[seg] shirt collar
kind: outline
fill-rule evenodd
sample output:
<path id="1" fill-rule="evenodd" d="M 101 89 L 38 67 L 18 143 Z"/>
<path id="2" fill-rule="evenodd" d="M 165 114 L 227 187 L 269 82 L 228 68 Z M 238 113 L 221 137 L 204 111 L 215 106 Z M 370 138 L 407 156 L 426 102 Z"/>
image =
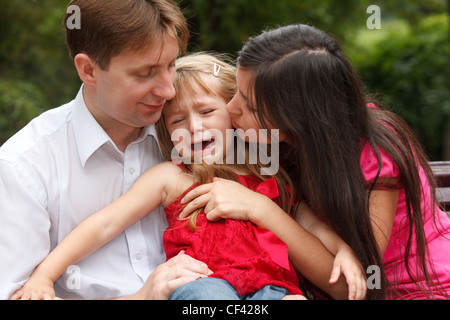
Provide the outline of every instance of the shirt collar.
<path id="1" fill-rule="evenodd" d="M 113 141 L 109 137 L 90 112 L 85 103 L 83 95 L 83 91 L 84 85 L 82 85 L 73 103 L 74 103 L 72 114 L 72 120 L 76 142 L 82 166 L 84 167 L 87 161 L 93 154 L 97 150 L 106 143 L 109 142 L 114 145 Z M 141 135 L 134 143 L 138 143 L 144 141 L 148 135 L 153 136 L 159 145 L 157 137 L 155 125 L 151 125 L 146 127 L 145 126 Z"/>

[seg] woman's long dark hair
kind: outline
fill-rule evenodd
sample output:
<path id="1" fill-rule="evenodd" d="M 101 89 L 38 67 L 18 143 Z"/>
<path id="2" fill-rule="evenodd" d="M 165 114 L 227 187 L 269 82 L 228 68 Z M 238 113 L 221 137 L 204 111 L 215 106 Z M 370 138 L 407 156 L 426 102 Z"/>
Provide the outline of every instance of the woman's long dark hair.
<path id="1" fill-rule="evenodd" d="M 240 68 L 250 71 L 252 75 L 250 89 L 254 88 L 255 104 L 258 110 L 256 117 L 262 127 L 269 127 L 269 123 L 290 138 L 290 143 L 280 148 L 280 159 L 295 185 L 295 198 L 304 200 L 319 217 L 323 218 L 354 251 L 365 270 L 372 264 L 381 267 L 381 290 L 368 290 L 367 299 L 381 299 L 386 297 L 387 285 L 382 260 L 373 231 L 369 211 L 368 196 L 374 184 L 367 186 L 360 165 L 362 147 L 369 142 L 377 155 L 379 166 L 377 178 L 381 169 L 380 148 L 384 149 L 393 159 L 399 168 L 401 181 L 404 187 L 408 211 L 409 231 L 405 259 L 407 263 L 413 236 L 417 242 L 417 261 L 429 287 L 433 285 L 427 266 L 427 248 L 422 217 L 421 192 L 430 192 L 434 196 L 434 185 L 432 173 L 422 148 L 404 122 L 379 104 L 374 108 L 368 108 L 368 99 L 361 81 L 335 40 L 324 32 L 308 25 L 291 25 L 264 32 L 258 36 L 250 39 L 239 53 L 238 64 Z M 418 165 L 423 168 L 430 182 L 431 190 L 421 190 Z M 410 266 L 406 264 L 411 277 Z"/>

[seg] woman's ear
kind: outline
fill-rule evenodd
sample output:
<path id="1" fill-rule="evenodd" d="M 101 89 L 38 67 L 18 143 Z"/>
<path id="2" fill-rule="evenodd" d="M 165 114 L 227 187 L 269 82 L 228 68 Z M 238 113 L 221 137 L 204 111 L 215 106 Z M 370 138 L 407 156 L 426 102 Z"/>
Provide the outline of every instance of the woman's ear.
<path id="1" fill-rule="evenodd" d="M 90 85 L 95 85 L 96 81 L 95 73 L 95 69 L 99 67 L 98 66 L 88 55 L 83 53 L 80 53 L 75 56 L 74 61 L 75 66 L 77 70 L 78 74 L 80 78 L 85 84 Z"/>

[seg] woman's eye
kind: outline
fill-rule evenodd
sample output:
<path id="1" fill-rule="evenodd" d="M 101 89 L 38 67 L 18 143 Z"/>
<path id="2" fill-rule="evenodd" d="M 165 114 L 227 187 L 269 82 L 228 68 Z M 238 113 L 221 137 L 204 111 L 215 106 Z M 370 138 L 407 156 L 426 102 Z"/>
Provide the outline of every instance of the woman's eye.
<path id="1" fill-rule="evenodd" d="M 245 103 L 246 108 L 251 112 L 253 112 L 253 113 L 257 111 L 255 107 L 253 106 L 251 106 L 247 103 Z"/>

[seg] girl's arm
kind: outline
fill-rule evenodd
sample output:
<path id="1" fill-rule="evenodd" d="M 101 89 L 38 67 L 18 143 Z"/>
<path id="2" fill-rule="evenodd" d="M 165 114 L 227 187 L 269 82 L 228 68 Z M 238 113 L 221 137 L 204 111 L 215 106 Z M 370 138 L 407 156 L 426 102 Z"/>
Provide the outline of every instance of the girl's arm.
<path id="1" fill-rule="evenodd" d="M 197 208 L 205 206 L 205 212 L 209 220 L 214 220 L 220 218 L 226 218 L 251 221 L 260 227 L 270 230 L 284 242 L 288 245 L 290 260 L 296 269 L 319 288 L 335 299 L 347 299 L 349 294 L 348 286 L 344 278 L 340 277 L 338 281 L 334 283 L 329 282 L 335 258 L 319 239 L 308 231 L 288 215 L 274 202 L 267 197 L 251 190 L 240 184 L 232 181 L 216 178 L 213 183 L 205 184 L 193 189 L 184 197 L 183 202 L 188 204 L 179 216 L 184 217 Z"/>
<path id="2" fill-rule="evenodd" d="M 173 169 L 173 164 L 166 162 L 153 167 L 144 173 L 136 182 L 129 191 L 106 207 L 83 221 L 44 259 L 21 289 L 12 295 L 11 299 L 31 299 L 54 298 L 53 284 L 66 270 L 69 266 L 77 262 L 96 250 L 114 238 L 121 232 L 153 210 L 166 198 L 166 186 L 169 179 L 174 179 L 174 173 L 178 171 Z"/>

